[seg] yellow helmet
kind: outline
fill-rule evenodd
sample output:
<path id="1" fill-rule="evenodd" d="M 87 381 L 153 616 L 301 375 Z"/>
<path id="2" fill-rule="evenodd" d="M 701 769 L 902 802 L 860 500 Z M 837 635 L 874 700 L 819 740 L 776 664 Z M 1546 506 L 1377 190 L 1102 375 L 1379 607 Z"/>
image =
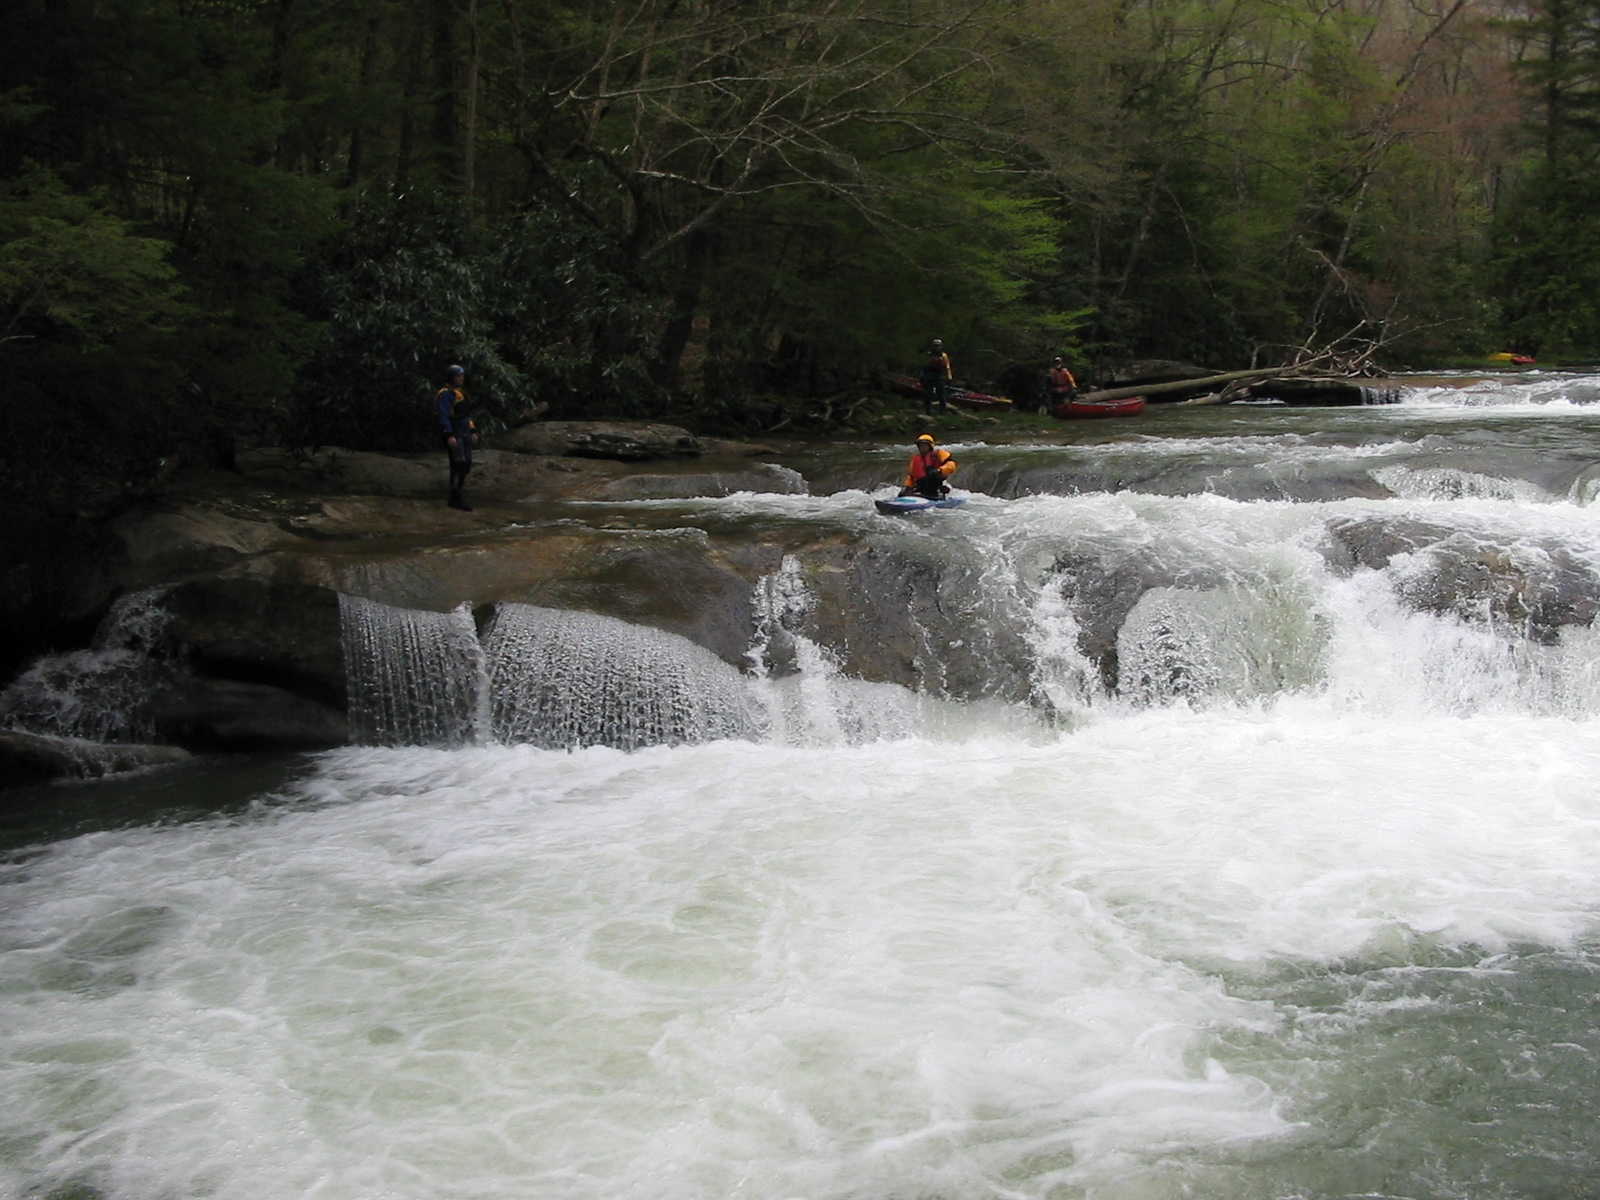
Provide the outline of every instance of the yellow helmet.
<path id="1" fill-rule="evenodd" d="M 935 442 L 935 438 L 929 433 L 922 433 L 914 440 L 918 443 L 927 442 L 931 444 Z"/>

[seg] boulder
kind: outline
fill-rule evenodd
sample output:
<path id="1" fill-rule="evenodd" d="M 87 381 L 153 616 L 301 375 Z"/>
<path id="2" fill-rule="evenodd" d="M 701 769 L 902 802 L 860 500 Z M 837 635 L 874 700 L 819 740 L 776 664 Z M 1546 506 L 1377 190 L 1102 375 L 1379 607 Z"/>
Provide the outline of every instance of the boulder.
<path id="1" fill-rule="evenodd" d="M 444 499 L 449 481 L 444 453 L 398 455 L 325 448 L 312 453 L 294 453 L 282 450 L 257 450 L 240 456 L 240 469 L 247 478 L 277 488 L 314 496 L 376 496 Z M 498 438 L 493 446 L 484 438 L 476 449 L 467 491 L 474 496 L 511 501 L 529 495 L 543 496 L 564 485 L 559 475 L 552 476 L 550 463 L 506 445 Z M 279 517 L 290 527 L 303 513 L 287 506 Z"/>
<path id="2" fill-rule="evenodd" d="M 897 683 L 911 689 L 951 698 L 1025 700 L 1031 689 L 1031 653 L 1023 638 L 1021 621 L 971 620 L 986 565 L 977 546 L 963 546 L 966 559 L 950 559 L 951 544 L 935 545 L 924 540 L 887 536 L 868 539 L 852 538 L 807 545 L 799 555 L 811 600 L 803 617 L 791 629 L 824 646 L 846 675 L 870 681 Z"/>
<path id="3" fill-rule="evenodd" d="M 1398 595 L 1419 611 L 1453 614 L 1466 621 L 1480 621 L 1487 617 L 1525 629 L 1530 637 L 1547 642 L 1555 640 L 1563 627 L 1592 625 L 1598 611 L 1592 568 L 1559 541 L 1518 540 L 1515 544 L 1495 545 L 1478 536 L 1421 521 L 1365 518 L 1331 523 L 1329 559 L 1338 565 L 1389 571 Z"/>
<path id="4" fill-rule="evenodd" d="M 88 778 L 185 761 L 192 755 L 176 746 L 135 744 L 112 744 L 11 730 L 0 731 L 0 788 L 63 778 Z"/>
<path id="5" fill-rule="evenodd" d="M 84 644 L 119 588 L 118 570 L 126 560 L 126 550 L 104 523 L 79 517 L 31 515 L 11 518 L 0 532 L 0 625 L 7 633 L 0 641 L 0 678 L 8 677 L 28 659 L 53 646 Z"/>
<path id="6" fill-rule="evenodd" d="M 585 457 L 631 462 L 699 456 L 703 451 L 702 443 L 685 429 L 671 425 L 643 422 L 582 421 L 551 421 L 524 425 L 497 436 L 495 444 L 501 448 L 527 454 Z"/>
<path id="7" fill-rule="evenodd" d="M 1357 567 L 1383 570 L 1396 555 L 1412 553 L 1449 537 L 1450 529 L 1418 520 L 1402 518 L 1364 517 L 1332 520 L 1327 527 L 1330 543 L 1322 552 L 1335 567 L 1346 570 Z"/>
<path id="8" fill-rule="evenodd" d="M 341 709 L 345 699 L 339 604 L 336 592 L 254 565 L 251 569 L 191 580 L 173 587 L 162 601 L 171 618 L 167 633 L 178 654 L 201 675 L 274 685 Z"/>
<path id="9" fill-rule="evenodd" d="M 1569 486 L 1567 497 L 1572 503 L 1579 505 L 1593 505 L 1600 501 L 1600 464 L 1595 464 L 1584 468 L 1574 477 Z"/>

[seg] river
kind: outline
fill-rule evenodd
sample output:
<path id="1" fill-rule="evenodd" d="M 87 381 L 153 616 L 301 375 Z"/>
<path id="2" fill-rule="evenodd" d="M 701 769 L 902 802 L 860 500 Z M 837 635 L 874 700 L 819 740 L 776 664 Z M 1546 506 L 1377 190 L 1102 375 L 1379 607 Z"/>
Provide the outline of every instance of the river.
<path id="1" fill-rule="evenodd" d="M 743 673 L 632 626 L 530 608 L 503 615 L 476 669 L 501 684 L 442 745 L 364 745 L 297 759 L 210 761 L 130 779 L 23 792 L 0 866 L 0 1196 L 61 1200 L 457 1200 L 1022 1200 L 1513 1200 L 1593 1195 L 1600 1172 L 1600 634 L 1591 623 L 1600 588 L 1600 377 L 1527 374 L 1458 389 L 1416 380 L 1398 404 L 1353 409 L 1197 408 L 1073 426 L 1069 445 L 954 444 L 967 506 L 914 518 L 877 517 L 868 500 L 906 448 L 849 446 L 797 463 L 812 493 L 570 506 L 561 518 L 665 529 L 785 529 L 902 539 L 948 571 L 938 601 L 951 622 L 912 648 L 926 688 L 857 681 L 792 618 L 818 603 L 795 560 L 768 581 Z M 941 664 L 1000 656 L 1021 645 L 1026 680 L 952 699 Z M 386 617 L 348 613 L 384 660 Z M 390 710 L 419 704 L 414 679 Z"/>

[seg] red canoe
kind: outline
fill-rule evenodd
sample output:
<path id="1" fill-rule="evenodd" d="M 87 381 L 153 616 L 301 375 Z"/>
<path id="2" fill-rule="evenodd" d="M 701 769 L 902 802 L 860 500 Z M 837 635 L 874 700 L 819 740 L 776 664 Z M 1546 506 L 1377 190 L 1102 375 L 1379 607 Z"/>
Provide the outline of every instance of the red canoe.
<path id="1" fill-rule="evenodd" d="M 1052 410 L 1054 416 L 1060 419 L 1134 416 L 1143 411 L 1146 405 L 1145 397 L 1137 397 L 1103 400 L 1072 399 L 1058 404 Z"/>

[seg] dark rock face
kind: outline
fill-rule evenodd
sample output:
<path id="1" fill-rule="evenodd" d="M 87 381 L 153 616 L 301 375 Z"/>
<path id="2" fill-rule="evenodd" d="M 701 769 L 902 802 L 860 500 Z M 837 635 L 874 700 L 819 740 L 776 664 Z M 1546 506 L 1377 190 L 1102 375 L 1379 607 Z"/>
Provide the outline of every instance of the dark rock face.
<path id="1" fill-rule="evenodd" d="M 7 633 L 0 641 L 0 677 L 8 677 L 27 660 L 48 647 L 85 643 L 99 617 L 118 590 L 118 569 L 126 560 L 125 551 L 103 523 L 77 517 L 46 520 L 26 520 L 0 531 L 0 625 Z"/>
<path id="2" fill-rule="evenodd" d="M 189 677 L 156 702 L 152 716 L 157 733 L 169 741 L 192 750 L 247 751 L 261 749 L 320 750 L 346 744 L 349 727 L 341 711 L 280 688 L 237 681 Z"/>
<path id="3" fill-rule="evenodd" d="M 242 572 L 193 580 L 174 587 L 164 601 L 171 618 L 168 635 L 174 656 L 182 658 L 199 674 L 285 688 L 341 709 L 345 700 L 344 675 L 337 594 L 329 589 L 269 575 Z"/>
<path id="4" fill-rule="evenodd" d="M 444 453 L 399 455 L 326 448 L 302 455 L 275 449 L 255 450 L 240 456 L 240 470 L 248 479 L 289 495 L 324 497 L 347 495 L 446 499 L 447 469 Z M 551 462 L 532 453 L 518 453 L 502 442 L 492 446 L 479 442 L 467 490 L 475 496 L 511 499 L 550 492 L 555 485 Z M 287 506 L 283 517 L 290 521 L 296 513 Z"/>
<path id="5" fill-rule="evenodd" d="M 1103 687 L 1114 689 L 1119 683 L 1118 634 L 1129 613 L 1147 590 L 1171 583 L 1170 572 L 1159 571 L 1153 563 L 1134 560 L 1111 563 L 1089 554 L 1064 554 L 1057 557 L 1054 570 L 1058 586 L 1071 605 L 1079 623 L 1079 649 L 1098 669 Z"/>
<path id="6" fill-rule="evenodd" d="M 741 665 L 752 625 L 751 596 L 756 579 L 777 566 L 780 555 L 774 547 L 721 547 L 692 530 L 622 537 L 588 533 L 529 542 L 523 547 L 524 563 L 543 563 L 544 567 L 524 573 L 518 586 L 486 586 L 479 601 L 513 601 L 549 607 L 579 609 L 676 633 L 708 649 L 730 664 Z"/>
<path id="7" fill-rule="evenodd" d="M 434 488 L 443 476 L 442 456 L 390 455 L 328 447 L 309 452 L 295 452 L 274 448 L 253 449 L 238 456 L 238 467 L 245 475 L 271 486 L 321 494 L 352 492 L 379 495 L 421 495 Z"/>

